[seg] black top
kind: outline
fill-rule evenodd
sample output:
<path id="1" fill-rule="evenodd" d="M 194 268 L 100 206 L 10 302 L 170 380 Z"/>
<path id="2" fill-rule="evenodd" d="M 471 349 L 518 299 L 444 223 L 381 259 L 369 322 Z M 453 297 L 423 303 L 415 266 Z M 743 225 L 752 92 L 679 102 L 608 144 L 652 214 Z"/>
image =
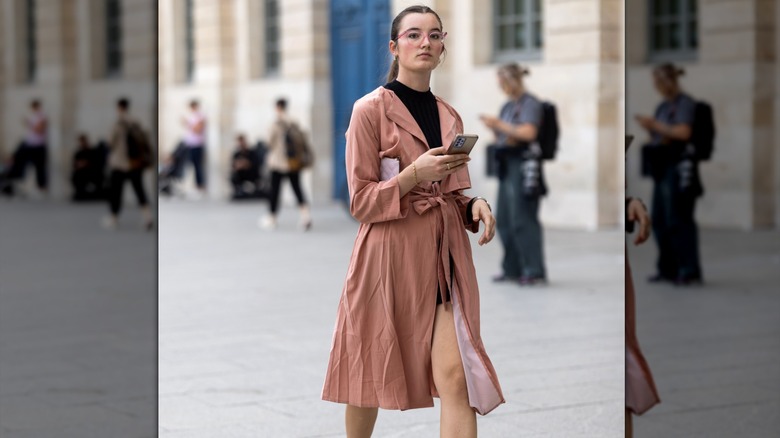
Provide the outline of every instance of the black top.
<path id="1" fill-rule="evenodd" d="M 408 87 L 397 80 L 384 85 L 384 88 L 391 90 L 398 96 L 415 120 L 422 131 L 430 148 L 442 146 L 440 121 L 436 99 L 430 90 L 423 92 L 417 91 Z"/>

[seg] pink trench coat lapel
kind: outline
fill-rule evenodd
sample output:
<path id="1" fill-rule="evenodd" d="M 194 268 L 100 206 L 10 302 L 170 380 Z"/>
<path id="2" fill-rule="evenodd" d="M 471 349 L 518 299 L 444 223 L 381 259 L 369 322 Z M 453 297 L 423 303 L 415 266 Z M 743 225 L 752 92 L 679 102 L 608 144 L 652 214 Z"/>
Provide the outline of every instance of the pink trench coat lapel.
<path id="1" fill-rule="evenodd" d="M 404 197 L 400 198 L 397 178 L 379 182 L 379 162 L 384 157 L 398 158 L 401 170 L 429 148 L 424 135 L 402 102 L 390 91 L 381 87 L 356 102 L 347 135 L 347 169 L 352 215 L 361 222 L 338 309 L 322 399 L 359 406 L 401 410 L 434 406 L 432 396 L 438 396 L 431 374 L 430 354 L 437 285 L 445 286 L 452 296 L 457 336 L 466 375 L 470 404 L 479 414 L 486 414 L 505 401 L 496 374 L 480 338 L 479 295 L 469 240 L 465 230 L 479 231 L 478 224 L 466 224 L 465 208 L 470 199 L 461 192 L 471 186 L 467 168 L 452 174 L 439 183 L 424 182 Z M 449 105 L 437 97 L 443 144 L 447 145 L 464 128 L 461 119 Z"/>

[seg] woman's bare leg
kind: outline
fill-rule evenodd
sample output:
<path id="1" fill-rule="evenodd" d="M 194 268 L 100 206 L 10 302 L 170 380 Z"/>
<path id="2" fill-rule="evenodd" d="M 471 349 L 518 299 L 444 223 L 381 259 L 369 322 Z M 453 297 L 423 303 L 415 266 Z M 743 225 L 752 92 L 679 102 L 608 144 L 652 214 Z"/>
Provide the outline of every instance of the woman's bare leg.
<path id="1" fill-rule="evenodd" d="M 378 413 L 378 408 L 362 408 L 350 405 L 347 405 L 346 410 L 345 417 L 347 438 L 369 438 L 371 437 Z"/>
<path id="2" fill-rule="evenodd" d="M 477 438 L 476 416 L 468 401 L 468 395 L 462 361 L 459 350 L 455 329 L 452 305 L 448 302 L 437 306 L 435 315 L 431 356 L 433 377 L 441 402 L 440 437 L 445 438 Z"/>

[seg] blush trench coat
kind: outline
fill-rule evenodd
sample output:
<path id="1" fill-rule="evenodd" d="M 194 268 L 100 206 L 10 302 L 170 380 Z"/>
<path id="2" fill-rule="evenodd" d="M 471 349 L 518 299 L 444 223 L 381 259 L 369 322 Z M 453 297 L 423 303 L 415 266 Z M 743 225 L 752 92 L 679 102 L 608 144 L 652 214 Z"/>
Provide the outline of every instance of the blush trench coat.
<path id="1" fill-rule="evenodd" d="M 360 223 L 338 309 L 322 396 L 325 400 L 358 406 L 402 410 L 434 406 L 432 397 L 438 396 L 432 377 L 431 347 L 437 290 L 450 292 L 460 353 L 463 361 L 470 404 L 476 412 L 485 415 L 504 401 L 496 373 L 485 351 L 480 335 L 479 293 L 467 231 L 478 232 L 480 223 L 469 223 L 466 210 L 470 198 L 462 193 L 471 186 L 467 166 L 437 182 L 423 181 L 402 198 L 397 175 L 385 181 L 380 180 L 381 158 L 398 159 L 401 170 L 429 149 L 425 137 L 405 106 L 392 91 L 380 87 L 355 102 L 346 138 L 346 166 L 352 214 Z M 453 108 L 437 97 L 443 145 L 449 144 L 463 129 L 462 119 Z"/>

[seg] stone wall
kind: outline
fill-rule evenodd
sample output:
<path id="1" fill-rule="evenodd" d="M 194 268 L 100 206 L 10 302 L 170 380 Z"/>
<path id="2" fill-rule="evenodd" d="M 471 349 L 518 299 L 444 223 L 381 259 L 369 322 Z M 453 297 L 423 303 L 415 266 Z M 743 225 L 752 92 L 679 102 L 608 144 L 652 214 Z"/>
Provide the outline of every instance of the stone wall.
<path id="1" fill-rule="evenodd" d="M 681 79 L 683 89 L 713 105 L 717 130 L 715 150 L 712 160 L 701 164 L 701 173 L 706 192 L 697 207 L 696 217 L 703 226 L 748 229 L 773 227 L 778 224 L 778 156 L 780 149 L 780 138 L 777 134 L 777 83 L 775 31 L 777 13 L 774 2 L 762 0 L 726 0 L 722 1 L 700 1 L 700 44 L 697 59 L 678 63 L 687 71 Z M 637 29 L 629 40 L 627 75 L 628 113 L 628 131 L 637 134 L 639 142 L 628 154 L 627 182 L 631 192 L 649 200 L 651 195 L 651 184 L 649 180 L 639 178 L 639 147 L 648 137 L 633 120 L 634 113 L 651 114 L 661 98 L 653 90 L 651 74 L 653 66 L 646 62 L 646 44 L 643 37 L 646 10 L 640 0 L 628 0 L 627 26 Z"/>
<path id="2" fill-rule="evenodd" d="M 124 0 L 122 4 L 123 16 L 123 71 L 119 77 L 107 78 L 102 74 L 103 47 L 98 43 L 103 27 L 103 17 L 96 7 L 99 3 L 89 0 L 66 0 L 54 2 L 37 2 L 37 74 L 34 81 L 26 82 L 24 75 L 24 2 L 19 0 L 2 2 L 2 76 L 7 79 L 0 83 L 0 96 L 4 113 L 0 133 L 6 152 L 12 151 L 23 137 L 25 129 L 19 121 L 27 113 L 30 100 L 37 98 L 41 100 L 49 121 L 48 135 L 51 195 L 56 198 L 65 198 L 70 194 L 69 177 L 72 155 L 75 150 L 76 136 L 82 132 L 88 134 L 92 140 L 107 139 L 116 116 L 115 103 L 120 96 L 130 96 L 133 115 L 156 137 L 156 35 L 154 27 L 156 11 L 152 3 L 144 0 Z M 154 175 L 147 175 L 150 187 Z"/>

